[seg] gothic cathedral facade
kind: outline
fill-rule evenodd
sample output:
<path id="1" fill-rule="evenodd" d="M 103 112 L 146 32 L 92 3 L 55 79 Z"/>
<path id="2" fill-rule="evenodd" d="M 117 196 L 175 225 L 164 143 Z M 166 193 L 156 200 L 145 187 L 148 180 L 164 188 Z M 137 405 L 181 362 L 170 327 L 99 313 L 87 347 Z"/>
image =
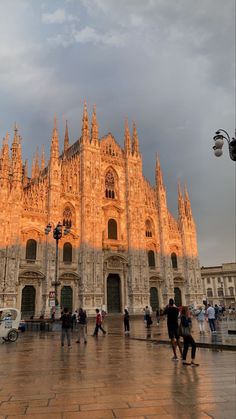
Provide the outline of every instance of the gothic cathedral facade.
<path id="1" fill-rule="evenodd" d="M 0 156 L 0 223 L 1 227 L 0 246 L 0 306 L 13 306 L 19 308 L 25 317 L 32 315 L 49 315 L 54 298 L 55 278 L 60 306 L 68 306 L 71 311 L 83 306 L 91 315 L 96 307 L 103 308 L 110 313 L 121 313 L 127 306 L 131 314 L 139 314 L 147 304 L 154 309 L 163 307 L 170 297 L 174 297 L 178 305 L 202 303 L 202 284 L 198 255 L 196 230 L 187 189 L 178 188 L 178 218 L 174 219 L 167 206 L 166 189 L 164 185 L 159 160 L 157 158 L 155 187 L 151 185 L 142 174 L 142 157 L 139 150 L 139 142 L 135 124 L 131 135 L 126 121 L 123 148 L 119 145 L 111 134 L 99 139 L 95 108 L 93 112 L 90 131 L 86 104 L 83 113 L 81 138 L 72 145 L 69 144 L 68 128 L 66 124 L 64 150 L 60 154 L 57 125 L 55 120 L 52 134 L 49 163 L 45 164 L 44 151 L 39 165 L 38 151 L 32 165 L 31 177 L 28 176 L 27 160 L 23 165 L 21 151 L 21 140 L 16 126 L 10 151 L 8 135 L 4 138 Z M 70 232 L 59 240 L 57 256 L 53 231 L 59 221 L 64 227 L 68 227 Z M 45 235 L 45 228 L 49 223 L 52 227 L 51 233 Z"/>

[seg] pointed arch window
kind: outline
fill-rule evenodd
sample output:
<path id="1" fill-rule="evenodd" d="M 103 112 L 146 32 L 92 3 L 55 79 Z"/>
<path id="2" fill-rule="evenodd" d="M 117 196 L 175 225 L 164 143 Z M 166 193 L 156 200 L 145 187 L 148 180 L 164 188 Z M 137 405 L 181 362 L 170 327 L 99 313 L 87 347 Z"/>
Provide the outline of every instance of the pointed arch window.
<path id="1" fill-rule="evenodd" d="M 154 252 L 153 250 L 149 250 L 148 253 L 148 264 L 150 268 L 155 268 L 155 257 Z"/>
<path id="2" fill-rule="evenodd" d="M 150 220 L 146 220 L 145 227 L 146 233 L 145 231 L 146 237 L 152 237 L 152 228 Z"/>
<path id="3" fill-rule="evenodd" d="M 72 212 L 70 208 L 69 207 L 65 207 L 65 208 L 63 212 L 63 226 L 70 228 L 72 227 Z"/>
<path id="4" fill-rule="evenodd" d="M 171 256 L 172 267 L 173 269 L 177 269 L 178 267 L 177 261 L 177 257 L 176 253 L 172 253 Z"/>
<path id="5" fill-rule="evenodd" d="M 29 239 L 26 244 L 26 260 L 30 261 L 34 261 L 36 260 L 37 246 L 37 242 L 33 239 Z"/>
<path id="6" fill-rule="evenodd" d="M 117 222 L 113 219 L 109 219 L 108 224 L 108 239 L 118 240 L 117 239 Z"/>
<path id="7" fill-rule="evenodd" d="M 115 199 L 115 180 L 114 175 L 111 170 L 108 170 L 105 177 L 105 194 L 106 198 L 111 199 Z"/>
<path id="8" fill-rule="evenodd" d="M 72 261 L 72 247 L 71 243 L 67 242 L 66 242 L 63 247 L 63 262 L 67 263 L 71 263 Z"/>

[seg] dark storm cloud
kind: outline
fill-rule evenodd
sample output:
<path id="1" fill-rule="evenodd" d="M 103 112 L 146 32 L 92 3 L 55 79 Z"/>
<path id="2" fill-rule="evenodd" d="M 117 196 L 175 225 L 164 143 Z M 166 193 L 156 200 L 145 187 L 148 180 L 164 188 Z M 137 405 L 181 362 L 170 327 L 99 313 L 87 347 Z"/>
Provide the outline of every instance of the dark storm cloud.
<path id="1" fill-rule="evenodd" d="M 216 128 L 223 127 L 233 134 L 235 118 L 234 89 L 234 1 L 230 0 L 223 4 L 220 0 L 179 0 L 175 2 L 164 0 L 101 0 L 33 1 L 2 0 L 0 7 L 1 57 L 0 78 L 1 88 L 0 127 L 2 136 L 13 127 L 14 121 L 18 121 L 23 139 L 23 155 L 31 159 L 37 144 L 45 143 L 48 151 L 54 113 L 58 115 L 62 139 L 63 133 L 63 121 L 67 118 L 69 123 L 71 139 L 76 140 L 80 134 L 83 101 L 86 97 L 91 113 L 92 105 L 96 103 L 101 135 L 111 131 L 122 145 L 124 117 L 136 121 L 143 155 L 143 168 L 145 176 L 154 182 L 155 152 L 159 153 L 168 195 L 169 208 L 176 216 L 177 204 L 177 181 L 187 183 L 198 230 L 201 264 L 219 264 L 225 261 L 232 261 L 235 256 L 235 229 L 234 225 L 235 209 L 235 164 L 228 158 L 226 145 L 222 159 L 216 159 L 213 155 L 211 138 Z"/>

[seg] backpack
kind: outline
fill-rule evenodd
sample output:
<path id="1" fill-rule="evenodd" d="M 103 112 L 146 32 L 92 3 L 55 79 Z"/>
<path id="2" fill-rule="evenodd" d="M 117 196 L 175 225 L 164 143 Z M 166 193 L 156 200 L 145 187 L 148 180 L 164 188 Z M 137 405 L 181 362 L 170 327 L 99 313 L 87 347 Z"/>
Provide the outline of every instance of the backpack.
<path id="1" fill-rule="evenodd" d="M 64 314 L 62 317 L 62 324 L 63 328 L 71 328 L 72 319 L 70 314 Z"/>

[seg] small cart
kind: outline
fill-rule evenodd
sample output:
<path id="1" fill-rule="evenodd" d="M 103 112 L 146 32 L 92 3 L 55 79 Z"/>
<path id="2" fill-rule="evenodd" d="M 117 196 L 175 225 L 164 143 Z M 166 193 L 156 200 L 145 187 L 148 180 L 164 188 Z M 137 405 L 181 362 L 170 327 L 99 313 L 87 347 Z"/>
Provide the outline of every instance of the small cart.
<path id="1" fill-rule="evenodd" d="M 1 338 L 5 341 L 15 342 L 17 340 L 18 336 L 18 330 L 21 318 L 21 312 L 15 308 L 0 308 L 0 338 Z"/>

